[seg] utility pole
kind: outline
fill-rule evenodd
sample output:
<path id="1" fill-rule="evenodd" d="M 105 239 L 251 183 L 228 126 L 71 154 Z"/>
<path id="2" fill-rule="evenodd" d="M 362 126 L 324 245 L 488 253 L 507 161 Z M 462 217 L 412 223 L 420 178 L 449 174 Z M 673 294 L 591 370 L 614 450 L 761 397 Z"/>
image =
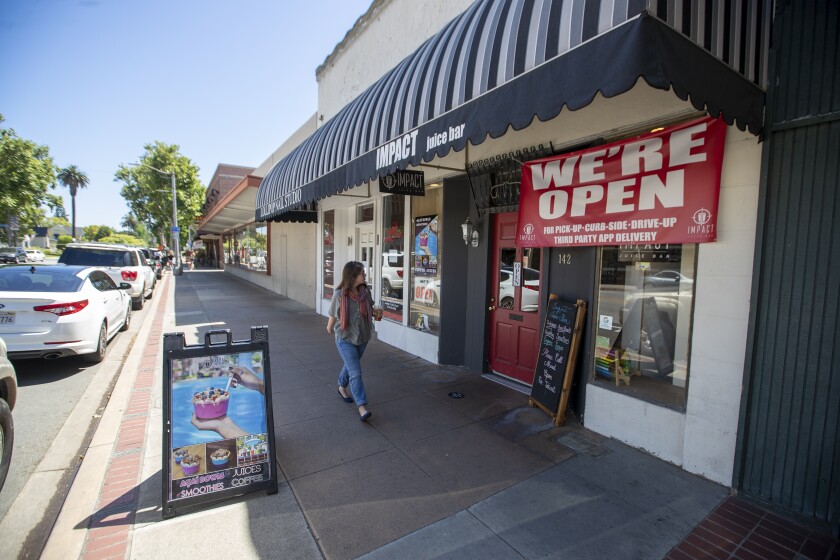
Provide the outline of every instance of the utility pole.
<path id="1" fill-rule="evenodd" d="M 180 254 L 180 231 L 178 226 L 177 207 L 176 184 L 175 172 L 170 172 L 173 204 L 173 224 L 172 229 L 174 250 L 175 254 L 175 264 L 174 275 L 182 275 L 182 266 Z"/>

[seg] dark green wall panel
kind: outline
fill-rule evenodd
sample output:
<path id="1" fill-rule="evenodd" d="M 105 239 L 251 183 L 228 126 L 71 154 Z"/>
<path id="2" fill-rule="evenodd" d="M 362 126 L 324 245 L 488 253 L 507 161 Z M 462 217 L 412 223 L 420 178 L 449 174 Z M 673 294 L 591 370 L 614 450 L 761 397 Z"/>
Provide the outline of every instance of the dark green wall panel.
<path id="1" fill-rule="evenodd" d="M 750 330 L 738 446 L 735 486 L 744 494 L 777 509 L 838 532 L 840 524 L 840 331 L 837 321 L 840 289 L 840 228 L 836 225 L 840 207 L 840 52 L 840 1 L 816 2 L 779 2 L 774 25 L 767 107 Z"/>

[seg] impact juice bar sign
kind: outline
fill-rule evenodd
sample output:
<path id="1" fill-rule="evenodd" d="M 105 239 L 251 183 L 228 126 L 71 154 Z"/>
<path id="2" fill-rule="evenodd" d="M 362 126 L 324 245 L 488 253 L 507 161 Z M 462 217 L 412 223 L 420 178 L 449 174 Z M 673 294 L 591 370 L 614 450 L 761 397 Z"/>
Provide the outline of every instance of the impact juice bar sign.
<path id="1" fill-rule="evenodd" d="M 529 162 L 523 165 L 517 239 L 518 246 L 529 247 L 700 243 L 715 241 L 720 183 L 726 128 L 722 120 L 706 117 L 640 137 L 595 148 Z"/>

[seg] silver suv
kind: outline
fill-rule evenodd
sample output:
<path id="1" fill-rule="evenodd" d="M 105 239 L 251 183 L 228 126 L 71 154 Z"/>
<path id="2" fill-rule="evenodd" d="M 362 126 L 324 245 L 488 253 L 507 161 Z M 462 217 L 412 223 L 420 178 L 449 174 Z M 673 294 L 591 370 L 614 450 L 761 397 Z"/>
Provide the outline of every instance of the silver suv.
<path id="1" fill-rule="evenodd" d="M 117 285 L 127 283 L 131 285 L 129 292 L 132 299 L 132 309 L 138 310 L 143 308 L 144 300 L 152 297 L 156 279 L 155 273 L 146 263 L 144 255 L 138 248 L 124 245 L 89 242 L 67 244 L 58 261 L 65 264 L 91 266 L 103 268 Z"/>

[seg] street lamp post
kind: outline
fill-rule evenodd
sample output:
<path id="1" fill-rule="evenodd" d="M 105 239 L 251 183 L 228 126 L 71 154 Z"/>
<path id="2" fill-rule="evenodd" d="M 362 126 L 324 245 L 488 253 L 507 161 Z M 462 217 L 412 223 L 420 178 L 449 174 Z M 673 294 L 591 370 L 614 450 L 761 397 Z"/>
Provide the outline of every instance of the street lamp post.
<path id="1" fill-rule="evenodd" d="M 159 173 L 170 176 L 171 182 L 172 205 L 173 209 L 172 228 L 171 232 L 172 236 L 175 259 L 175 267 L 173 273 L 180 276 L 182 272 L 180 253 L 180 232 L 178 227 L 177 206 L 176 183 L 176 177 L 174 172 L 163 171 L 144 163 L 136 163 L 130 165 L 143 166 L 149 168 Z"/>

